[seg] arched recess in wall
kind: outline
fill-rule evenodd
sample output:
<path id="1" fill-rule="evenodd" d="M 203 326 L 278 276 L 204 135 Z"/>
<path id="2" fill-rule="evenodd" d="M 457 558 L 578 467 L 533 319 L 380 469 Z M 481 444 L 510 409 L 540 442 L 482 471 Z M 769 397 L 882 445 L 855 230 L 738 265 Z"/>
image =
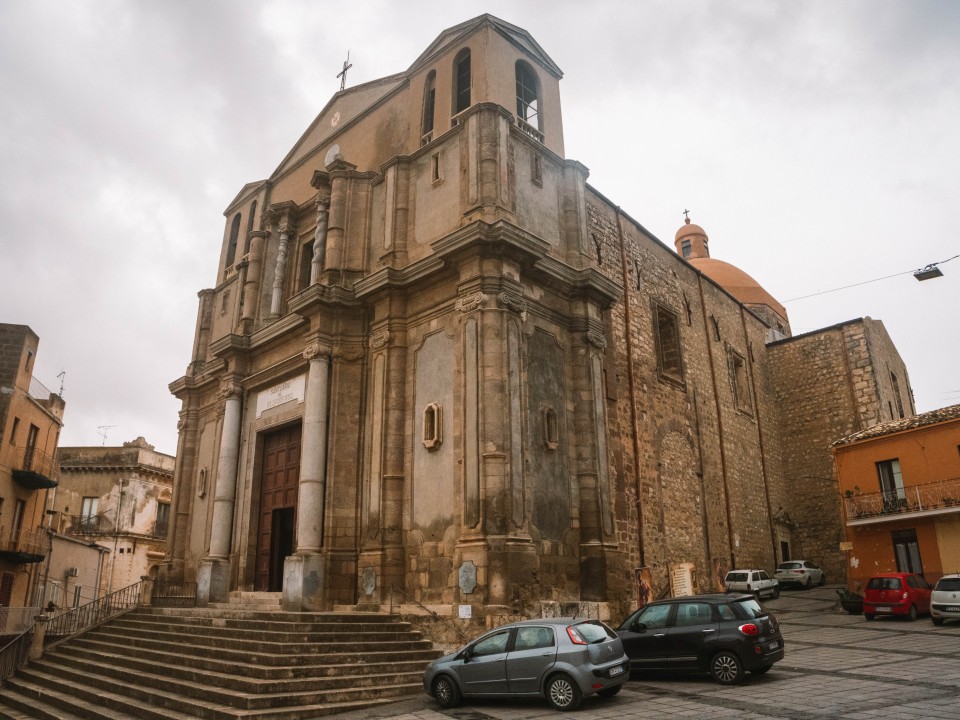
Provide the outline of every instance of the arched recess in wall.
<path id="1" fill-rule="evenodd" d="M 543 127 L 541 109 L 542 103 L 541 84 L 537 75 L 531 66 L 523 60 L 517 60 L 515 66 L 517 115 L 521 129 L 541 141 Z"/>
<path id="2" fill-rule="evenodd" d="M 225 267 L 229 268 L 234 264 L 240 227 L 241 216 L 238 212 L 234 217 L 232 223 L 229 237 Z"/>
<path id="3" fill-rule="evenodd" d="M 257 202 L 255 199 L 251 204 L 249 212 L 247 227 L 247 234 L 244 239 L 242 251 L 240 255 L 242 257 L 246 256 L 249 250 L 249 243 L 250 239 L 249 234 L 254 230 L 254 220 L 257 206 Z"/>
<path id="4" fill-rule="evenodd" d="M 455 57 L 453 67 L 454 82 L 452 102 L 452 114 L 456 115 L 470 107 L 471 103 L 471 54 L 469 48 L 463 48 Z"/>
<path id="5" fill-rule="evenodd" d="M 428 74 L 424 85 L 423 108 L 421 132 L 421 145 L 425 145 L 432 141 L 433 137 L 435 108 L 436 84 L 436 70 L 431 70 Z"/>

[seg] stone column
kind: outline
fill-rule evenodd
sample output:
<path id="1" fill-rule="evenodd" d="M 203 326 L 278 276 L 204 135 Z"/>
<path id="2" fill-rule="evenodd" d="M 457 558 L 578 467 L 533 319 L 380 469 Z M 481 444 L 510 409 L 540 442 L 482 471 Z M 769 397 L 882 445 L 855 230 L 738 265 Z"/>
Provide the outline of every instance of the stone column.
<path id="1" fill-rule="evenodd" d="M 229 559 L 236 495 L 237 471 L 242 413 L 242 390 L 237 386 L 229 385 L 220 392 L 225 398 L 216 481 L 209 551 L 207 557 L 201 563 L 198 572 L 198 604 L 204 605 L 211 601 L 222 601 L 226 599 L 229 588 Z"/>
<path id="2" fill-rule="evenodd" d="M 266 231 L 254 231 L 249 234 L 248 266 L 244 288 L 244 299 L 241 318 L 244 323 L 252 323 L 256 319 L 259 302 L 264 248 L 270 233 Z"/>
<path id="3" fill-rule="evenodd" d="M 291 229 L 288 223 L 284 222 L 280 228 L 279 244 L 274 276 L 270 312 L 270 317 L 278 317 L 281 311 L 283 296 L 283 290 L 288 250 L 289 238 Z"/>
<path id="4" fill-rule="evenodd" d="M 319 280 L 323 269 L 325 257 L 329 215 L 330 197 L 322 191 L 318 193 L 317 204 L 317 215 L 310 275 L 310 285 L 316 284 Z"/>
<path id="5" fill-rule="evenodd" d="M 304 355 L 309 361 L 305 395 L 296 534 L 296 552 L 285 559 L 282 606 L 286 610 L 322 610 L 324 583 L 324 557 L 322 553 L 322 538 L 325 507 L 327 433 L 327 416 L 329 401 L 329 349 L 314 343 L 305 350 Z"/>

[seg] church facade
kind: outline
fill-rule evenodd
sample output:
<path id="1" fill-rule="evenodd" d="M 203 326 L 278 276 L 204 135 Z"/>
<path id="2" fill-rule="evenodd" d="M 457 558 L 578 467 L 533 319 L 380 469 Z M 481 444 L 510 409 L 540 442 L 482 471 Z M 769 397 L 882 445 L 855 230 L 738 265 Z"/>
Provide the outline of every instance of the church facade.
<path id="1" fill-rule="evenodd" d="M 836 540 L 840 524 L 808 537 L 801 522 L 824 498 L 790 459 L 815 454 L 827 464 L 816 471 L 831 479 L 830 446 L 835 428 L 810 428 L 796 449 L 788 421 L 815 401 L 838 404 L 836 396 L 819 390 L 816 362 L 793 362 L 814 335 L 792 339 L 786 311 L 747 274 L 710 257 L 707 234 L 687 221 L 670 249 L 587 183 L 588 168 L 564 156 L 558 67 L 527 32 L 487 14 L 444 31 L 405 72 L 338 92 L 268 179 L 245 185 L 228 208 L 216 285 L 201 292 L 191 363 L 170 389 L 182 402 L 166 573 L 198 582 L 200 602 L 223 600 L 234 590 L 278 591 L 289 610 L 383 605 L 392 599 L 450 610 L 469 605 L 474 616 L 538 613 L 542 601 L 595 603 L 597 612 L 615 615 L 636 602 L 640 582 L 657 595 L 711 589 L 731 567 L 766 567 L 815 547 L 821 563 L 845 571 Z M 892 362 L 909 397 L 907 372 L 884 331 L 863 356 L 878 380 L 864 390 L 877 408 L 891 392 L 881 363 Z M 854 432 L 864 420 L 847 399 L 837 411 Z M 829 347 L 822 351 L 843 366 L 848 349 Z"/>

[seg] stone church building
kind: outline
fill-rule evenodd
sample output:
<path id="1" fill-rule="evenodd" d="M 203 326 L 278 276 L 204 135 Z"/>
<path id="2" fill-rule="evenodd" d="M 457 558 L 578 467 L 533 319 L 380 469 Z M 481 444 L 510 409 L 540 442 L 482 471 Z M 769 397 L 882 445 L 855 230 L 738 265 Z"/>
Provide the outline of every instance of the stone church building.
<path id="1" fill-rule="evenodd" d="M 287 609 L 325 609 L 415 601 L 448 614 L 469 605 L 473 617 L 540 613 L 542 601 L 593 603 L 598 614 L 615 616 L 636 603 L 640 576 L 655 594 L 711 590 L 728 567 L 772 567 L 784 556 L 818 560 L 837 581 L 845 571 L 838 541 L 843 536 L 829 443 L 887 417 L 887 407 L 913 414 L 907 371 L 880 323 L 867 318 L 793 338 L 785 309 L 745 272 L 711 257 L 707 233 L 687 220 L 669 248 L 587 182 L 588 167 L 565 156 L 559 86 L 562 72 L 527 31 L 486 14 L 444 31 L 406 71 L 337 92 L 268 179 L 245 184 L 228 208 L 215 286 L 201 291 L 195 341 L 187 373 L 169 386 L 182 402 L 166 574 L 197 582 L 200 603 L 222 600 L 235 590 L 279 591 Z"/>

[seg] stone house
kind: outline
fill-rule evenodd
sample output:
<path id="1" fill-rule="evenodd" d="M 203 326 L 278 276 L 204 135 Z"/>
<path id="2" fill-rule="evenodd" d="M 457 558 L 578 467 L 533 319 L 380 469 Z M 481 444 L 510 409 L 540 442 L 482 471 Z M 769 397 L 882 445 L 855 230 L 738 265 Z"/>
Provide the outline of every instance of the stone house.
<path id="1" fill-rule="evenodd" d="M 56 451 L 65 405 L 60 395 L 49 392 L 32 374 L 38 351 L 39 338 L 28 326 L 2 323 L 0 327 L 0 607 L 36 607 L 43 568 L 50 549 L 50 537 L 44 525 L 48 493 L 57 486 Z"/>
<path id="2" fill-rule="evenodd" d="M 148 575 L 156 576 L 158 567 L 165 557 L 172 493 L 174 458 L 160 452 L 140 437 L 119 447 L 60 447 L 61 482 L 52 502 L 55 527 L 64 535 L 101 546 L 108 552 L 103 559 L 96 558 L 100 569 L 94 576 L 87 567 L 81 575 L 75 567 L 64 567 L 62 575 L 51 576 L 51 582 L 62 583 L 65 595 L 71 604 L 74 597 L 94 598 L 135 584 Z"/>
<path id="3" fill-rule="evenodd" d="M 793 356 L 841 351 L 828 362 L 844 367 L 852 355 L 828 330 L 793 339 L 784 307 L 743 271 L 710 257 L 707 233 L 687 220 L 670 248 L 587 182 L 588 168 L 564 155 L 558 67 L 527 31 L 485 14 L 443 32 L 404 72 L 337 92 L 268 179 L 246 184 L 228 206 L 215 287 L 201 291 L 194 346 L 186 373 L 169 386 L 182 403 L 166 574 L 197 581 L 200 603 L 225 599 L 234 590 L 279 591 L 285 608 L 373 607 L 407 601 L 476 617 L 543 612 L 542 602 L 590 604 L 580 610 L 613 617 L 636 603 L 641 576 L 656 595 L 713 589 L 729 567 L 772 567 L 783 557 L 809 556 L 842 571 L 835 481 L 829 527 L 809 537 L 795 519 L 822 511 L 823 487 L 811 484 L 794 458 L 820 453 L 830 478 L 829 426 L 790 436 L 792 419 L 809 401 L 832 406 L 858 430 L 866 414 L 821 389 L 819 374 Z M 890 357 L 908 398 L 907 372 L 879 323 L 863 319 L 854 326 L 875 329 L 861 353 L 870 369 Z M 864 386 L 874 409 L 885 408 L 886 384 Z"/>

